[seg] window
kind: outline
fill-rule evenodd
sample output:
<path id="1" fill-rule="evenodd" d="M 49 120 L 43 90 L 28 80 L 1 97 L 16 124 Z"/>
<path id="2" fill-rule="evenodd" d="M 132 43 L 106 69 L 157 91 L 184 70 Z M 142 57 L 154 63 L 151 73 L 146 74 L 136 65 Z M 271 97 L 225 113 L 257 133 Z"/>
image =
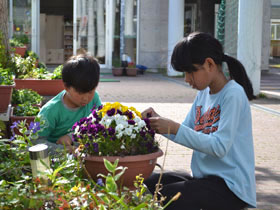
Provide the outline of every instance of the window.
<path id="1" fill-rule="evenodd" d="M 272 23 L 271 26 L 271 40 L 280 40 L 280 22 L 278 23 Z"/>

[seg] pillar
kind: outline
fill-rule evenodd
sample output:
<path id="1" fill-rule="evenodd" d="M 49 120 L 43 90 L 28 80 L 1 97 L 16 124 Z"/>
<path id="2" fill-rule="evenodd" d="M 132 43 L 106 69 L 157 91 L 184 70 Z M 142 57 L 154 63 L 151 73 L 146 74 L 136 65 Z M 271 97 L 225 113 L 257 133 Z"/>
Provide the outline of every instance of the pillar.
<path id="1" fill-rule="evenodd" d="M 247 74 L 250 79 L 252 83 L 255 95 L 259 94 L 260 90 L 260 85 L 261 63 L 262 38 L 263 8 L 263 0 L 239 0 L 238 28 L 237 57 L 245 67 Z"/>
<path id="2" fill-rule="evenodd" d="M 180 72 L 175 71 L 171 66 L 171 58 L 172 52 L 177 42 L 181 40 L 183 38 L 184 34 L 184 0 L 179 0 L 173 1 L 175 0 L 169 0 L 169 8 L 168 13 L 169 11 L 168 18 L 168 55 L 167 72 L 168 76 L 175 76 L 182 75 L 182 73 Z"/>

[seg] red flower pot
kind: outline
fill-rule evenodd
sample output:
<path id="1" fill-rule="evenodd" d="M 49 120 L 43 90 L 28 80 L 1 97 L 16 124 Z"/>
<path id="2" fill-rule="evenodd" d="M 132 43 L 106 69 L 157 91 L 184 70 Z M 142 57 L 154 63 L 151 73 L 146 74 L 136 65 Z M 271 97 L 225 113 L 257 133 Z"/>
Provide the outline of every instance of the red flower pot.
<path id="1" fill-rule="evenodd" d="M 2 113 L 6 112 L 11 101 L 12 93 L 12 91 L 15 86 L 16 85 L 0 85 L 0 99 L 1 97 L 0 104 L 0 113 Z"/>
<path id="2" fill-rule="evenodd" d="M 21 56 L 22 57 L 24 57 L 25 53 L 27 49 L 27 47 L 25 46 L 23 47 L 15 47 L 15 54 L 17 54 Z"/>

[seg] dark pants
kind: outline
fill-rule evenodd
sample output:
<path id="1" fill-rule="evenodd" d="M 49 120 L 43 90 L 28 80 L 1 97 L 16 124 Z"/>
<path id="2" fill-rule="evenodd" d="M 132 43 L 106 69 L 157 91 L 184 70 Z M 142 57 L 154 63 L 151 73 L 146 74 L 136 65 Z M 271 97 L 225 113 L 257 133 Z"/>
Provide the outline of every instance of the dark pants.
<path id="1" fill-rule="evenodd" d="M 216 176 L 209 176 L 205 178 L 197 179 L 190 177 L 189 175 L 177 173 L 168 173 L 164 173 L 161 180 L 163 187 L 160 193 L 168 198 L 164 201 L 165 205 L 177 192 L 181 192 L 181 197 L 177 200 L 172 202 L 165 210 L 201 210 L 199 209 L 208 210 L 239 210 L 244 208 L 248 205 L 241 200 L 233 193 L 229 189 L 223 179 Z M 144 182 L 152 194 L 154 194 L 155 188 L 159 178 L 159 174 L 153 174 Z"/>

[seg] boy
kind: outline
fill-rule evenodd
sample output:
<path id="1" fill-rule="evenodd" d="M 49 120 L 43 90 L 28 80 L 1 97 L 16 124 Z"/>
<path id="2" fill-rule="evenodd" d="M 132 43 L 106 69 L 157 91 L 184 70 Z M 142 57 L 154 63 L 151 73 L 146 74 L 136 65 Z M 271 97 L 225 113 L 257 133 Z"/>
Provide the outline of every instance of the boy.
<path id="1" fill-rule="evenodd" d="M 102 104 L 98 94 L 95 90 L 98 85 L 99 81 L 100 68 L 98 62 L 91 56 L 85 54 L 81 54 L 76 56 L 73 56 L 67 61 L 62 70 L 62 78 L 65 90 L 61 92 L 43 106 L 39 114 L 38 114 L 44 122 L 44 124 L 39 133 L 40 137 L 45 137 L 48 141 L 48 145 L 52 147 L 57 147 L 49 143 L 54 143 L 66 146 L 69 151 L 72 151 L 72 145 L 73 145 L 70 131 L 75 122 L 79 121 L 83 117 L 90 115 L 90 111 L 94 106 L 97 108 Z"/>

